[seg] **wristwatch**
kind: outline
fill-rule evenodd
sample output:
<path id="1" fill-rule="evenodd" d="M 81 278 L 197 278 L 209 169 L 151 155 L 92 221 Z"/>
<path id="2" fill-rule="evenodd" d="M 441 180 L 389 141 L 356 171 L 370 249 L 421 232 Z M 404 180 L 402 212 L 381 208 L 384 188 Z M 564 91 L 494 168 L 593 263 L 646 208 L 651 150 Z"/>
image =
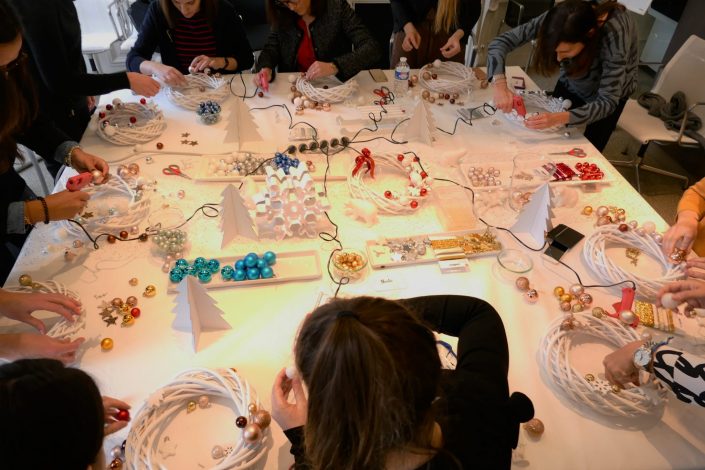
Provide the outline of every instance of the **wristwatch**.
<path id="1" fill-rule="evenodd" d="M 655 351 L 660 347 L 669 344 L 673 337 L 672 335 L 666 339 L 658 342 L 647 341 L 634 352 L 633 362 L 636 367 L 641 369 L 648 370 L 652 362 Z"/>

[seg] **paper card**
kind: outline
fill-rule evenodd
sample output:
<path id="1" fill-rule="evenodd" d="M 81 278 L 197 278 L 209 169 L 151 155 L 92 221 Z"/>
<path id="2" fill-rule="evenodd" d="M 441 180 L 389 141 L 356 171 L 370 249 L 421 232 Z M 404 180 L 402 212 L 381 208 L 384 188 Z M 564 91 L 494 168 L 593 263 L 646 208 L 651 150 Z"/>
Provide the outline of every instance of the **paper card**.
<path id="1" fill-rule="evenodd" d="M 386 291 L 406 289 L 406 284 L 403 280 L 398 277 L 389 274 L 385 272 L 372 278 L 373 286 L 373 290 L 380 292 Z"/>

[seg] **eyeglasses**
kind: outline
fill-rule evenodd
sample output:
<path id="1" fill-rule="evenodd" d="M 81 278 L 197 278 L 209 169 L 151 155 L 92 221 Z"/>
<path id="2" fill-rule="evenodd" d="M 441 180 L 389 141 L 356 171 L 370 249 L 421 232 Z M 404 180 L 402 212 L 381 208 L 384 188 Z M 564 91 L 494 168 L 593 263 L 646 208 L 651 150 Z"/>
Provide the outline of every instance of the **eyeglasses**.
<path id="1" fill-rule="evenodd" d="M 25 52 L 21 52 L 19 56 L 14 60 L 5 65 L 0 65 L 0 75 L 1 73 L 6 80 L 12 71 L 16 69 L 20 66 L 26 61 L 28 56 Z"/>

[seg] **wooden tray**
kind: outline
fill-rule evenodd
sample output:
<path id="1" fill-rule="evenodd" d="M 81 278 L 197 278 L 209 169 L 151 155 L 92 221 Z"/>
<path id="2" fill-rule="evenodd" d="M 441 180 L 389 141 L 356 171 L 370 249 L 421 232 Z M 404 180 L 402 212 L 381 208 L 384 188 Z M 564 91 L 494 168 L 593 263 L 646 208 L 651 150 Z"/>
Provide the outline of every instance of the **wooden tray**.
<path id="1" fill-rule="evenodd" d="M 203 155 L 203 157 L 196 162 L 193 167 L 188 173 L 195 181 L 210 182 L 239 182 L 243 180 L 244 176 L 225 175 L 221 176 L 209 174 L 209 164 L 213 161 L 217 162 L 226 157 L 226 155 Z M 327 181 L 343 181 L 347 180 L 347 175 L 351 166 L 351 160 L 349 156 L 342 153 L 329 156 L 330 168 Z M 306 166 L 306 160 L 310 160 L 314 163 L 316 170 L 310 174 L 315 181 L 323 181 L 326 167 L 326 156 L 320 153 L 315 153 L 309 154 L 305 153 L 294 156 L 300 160 L 300 165 Z M 252 153 L 253 156 L 259 158 L 271 158 L 273 154 L 264 154 Z M 266 175 L 253 175 L 250 177 L 257 181 L 264 181 Z"/>
<path id="2" fill-rule="evenodd" d="M 276 276 L 268 279 L 264 279 L 237 281 L 232 280 L 224 281 L 219 271 L 213 275 L 211 282 L 202 284 L 207 290 L 229 287 L 240 287 L 309 280 L 320 279 L 322 275 L 320 259 L 318 252 L 313 250 L 289 252 L 277 253 L 276 263 L 272 267 Z M 232 266 L 238 260 L 244 258 L 246 254 L 241 255 L 218 258 L 222 267 L 228 264 Z M 168 293 L 178 293 L 177 284 L 169 282 Z"/>

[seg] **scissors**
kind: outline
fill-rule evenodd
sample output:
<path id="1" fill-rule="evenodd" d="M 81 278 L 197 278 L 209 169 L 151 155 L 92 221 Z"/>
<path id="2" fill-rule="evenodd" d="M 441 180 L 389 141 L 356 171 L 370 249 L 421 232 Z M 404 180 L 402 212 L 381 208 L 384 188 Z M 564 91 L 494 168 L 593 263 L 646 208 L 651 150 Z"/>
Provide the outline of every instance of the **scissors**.
<path id="1" fill-rule="evenodd" d="M 569 150 L 570 151 L 563 152 L 549 153 L 549 155 L 569 155 L 574 156 L 580 158 L 586 157 L 587 155 L 585 151 L 581 148 L 576 147 Z"/>
<path id="2" fill-rule="evenodd" d="M 388 87 L 384 86 L 373 90 L 373 93 L 379 96 L 381 99 L 375 102 L 375 104 L 387 104 L 394 101 L 394 94 L 390 91 Z"/>
<path id="3" fill-rule="evenodd" d="M 170 165 L 168 165 L 168 167 L 163 168 L 162 172 L 166 175 L 174 175 L 183 177 L 188 179 L 192 179 L 191 177 L 182 172 L 179 166 L 174 164 Z"/>

